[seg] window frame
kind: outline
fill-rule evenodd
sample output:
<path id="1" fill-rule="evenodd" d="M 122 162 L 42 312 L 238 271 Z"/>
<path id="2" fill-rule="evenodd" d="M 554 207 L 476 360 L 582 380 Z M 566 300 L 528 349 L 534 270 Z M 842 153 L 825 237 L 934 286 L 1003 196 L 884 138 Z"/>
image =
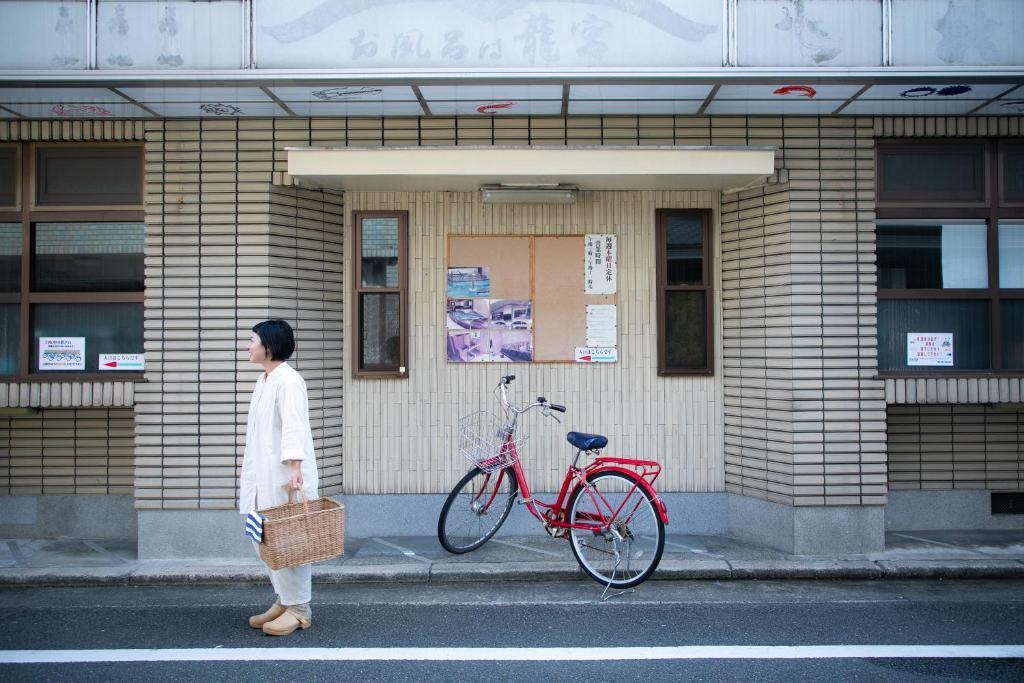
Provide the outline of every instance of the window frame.
<path id="1" fill-rule="evenodd" d="M 656 221 L 655 235 L 656 277 L 657 359 L 659 376 L 713 376 L 715 368 L 714 323 L 714 272 L 713 213 L 711 209 L 657 209 L 655 213 Z M 704 292 L 705 305 L 705 365 L 690 367 L 668 366 L 666 359 L 666 325 L 665 306 L 668 292 L 674 291 Z M 668 285 L 667 280 L 667 219 L 673 215 L 696 215 L 701 217 L 703 238 L 702 281 L 701 285 Z"/>
<path id="2" fill-rule="evenodd" d="M 1004 171 L 1003 167 L 1004 147 L 1022 146 L 1020 142 L 1010 139 L 987 138 L 967 141 L 939 141 L 926 140 L 892 143 L 880 141 L 876 146 L 876 159 L 880 158 L 877 149 L 891 145 L 905 148 L 938 144 L 947 147 L 958 144 L 982 144 L 984 152 L 982 185 L 986 203 L 978 205 L 968 202 L 951 202 L 947 203 L 912 201 L 902 204 L 876 202 L 876 225 L 881 222 L 900 221 L 955 219 L 977 220 L 988 228 L 986 240 L 988 287 L 965 289 L 884 289 L 876 287 L 877 300 L 982 300 L 990 302 L 990 348 L 991 368 L 987 370 L 962 370 L 942 367 L 887 370 L 879 368 L 877 377 L 885 379 L 934 378 L 972 378 L 1017 377 L 1024 375 L 1024 369 L 1003 368 L 1002 346 L 1001 304 L 1003 300 L 1024 300 L 1024 288 L 999 288 L 998 226 L 1000 220 L 1024 220 L 1024 202 L 1010 205 L 1002 202 Z"/>
<path id="3" fill-rule="evenodd" d="M 22 144 L 14 143 L 8 143 L 4 144 L 0 144 L 0 148 L 14 148 L 15 171 L 14 204 L 10 205 L 0 205 L 0 213 L 11 214 L 15 212 L 20 212 L 22 205 L 22 176 L 21 172 L 22 166 Z M 2 221 L 5 222 L 14 222 L 12 221 Z"/>
<path id="4" fill-rule="evenodd" d="M 998 176 L 998 191 L 999 199 L 998 204 L 1000 208 L 1017 208 L 1024 207 L 1024 195 L 1015 200 L 1008 197 L 1007 186 L 1006 180 L 1007 176 L 1006 169 L 1008 152 L 1012 151 L 1016 153 L 1024 155 L 1024 143 L 1018 139 L 1011 142 L 1007 142 L 1003 144 L 999 145 L 998 154 L 997 172 Z"/>
<path id="5" fill-rule="evenodd" d="M 125 222 L 144 223 L 145 215 L 142 204 L 111 206 L 52 206 L 38 207 L 35 202 L 37 149 L 44 147 L 67 147 L 90 146 L 97 148 L 131 148 L 140 150 L 140 158 L 144 160 L 143 147 L 137 143 L 24 143 L 18 145 L 18 209 L 0 208 L 0 222 L 21 223 L 22 239 L 19 292 L 0 293 L 0 303 L 13 303 L 19 305 L 19 359 L 17 373 L 0 375 L 0 383 L 9 382 L 32 383 L 101 381 L 144 381 L 144 372 L 81 372 L 71 371 L 49 372 L 31 372 L 32 345 L 31 322 L 32 305 L 38 304 L 133 303 L 145 304 L 145 289 L 135 292 L 31 292 L 31 274 L 34 240 L 34 227 L 37 223 L 56 222 Z M 140 202 L 145 182 L 143 165 L 140 169 Z"/>
<path id="6" fill-rule="evenodd" d="M 877 207 L 932 207 L 938 205 L 957 207 L 984 208 L 990 204 L 994 195 L 989 182 L 989 145 L 986 140 L 946 140 L 921 139 L 917 140 L 880 141 L 875 145 L 875 191 Z M 976 169 L 980 182 L 980 198 L 970 197 L 952 198 L 946 193 L 939 193 L 928 195 L 887 194 L 883 192 L 882 181 L 885 174 L 885 160 L 887 152 L 901 152 L 917 154 L 939 154 L 943 152 L 977 149 Z"/>
<path id="7" fill-rule="evenodd" d="M 353 292 L 351 301 L 352 313 L 352 359 L 353 377 L 361 379 L 404 379 L 409 377 L 408 355 L 408 211 L 369 210 L 352 212 L 353 240 Z M 399 298 L 399 362 L 397 366 L 363 367 L 361 363 L 362 355 L 361 303 L 363 294 L 397 294 Z M 396 218 L 398 222 L 398 287 L 362 287 L 361 227 L 364 218 Z"/>

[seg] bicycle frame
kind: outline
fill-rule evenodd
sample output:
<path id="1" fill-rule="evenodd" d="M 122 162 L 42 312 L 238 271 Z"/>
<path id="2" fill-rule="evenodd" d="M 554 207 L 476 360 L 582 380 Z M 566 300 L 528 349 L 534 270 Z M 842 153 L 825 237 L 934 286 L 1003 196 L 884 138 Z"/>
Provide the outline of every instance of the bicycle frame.
<path id="1" fill-rule="evenodd" d="M 653 487 L 653 483 L 661 473 L 661 464 L 652 461 L 606 456 L 599 456 L 584 468 L 580 468 L 574 463 L 567 470 L 557 497 L 553 503 L 548 503 L 534 497 L 529 487 L 510 429 L 506 431 L 505 442 L 502 447 L 503 453 L 509 448 L 514 454 L 512 469 L 517 480 L 523 503 L 534 517 L 551 528 L 584 530 L 603 534 L 610 529 L 606 520 L 617 519 L 628 523 L 642 501 L 637 501 L 632 510 L 621 516 L 626 501 L 639 485 L 643 487 L 651 497 L 663 522 L 668 523 L 667 509 Z M 623 501 L 617 507 L 589 485 L 587 479 L 591 474 L 616 471 L 639 476 L 637 483 L 627 491 Z M 565 506 L 580 486 L 590 496 L 596 510 L 601 511 L 600 517 L 591 521 L 572 524 L 564 521 Z M 496 496 L 501 484 L 501 477 L 507 476 L 505 468 L 489 475 L 499 477 L 488 501 L 484 504 L 485 508 L 490 506 Z M 539 510 L 538 506 L 550 513 L 550 517 Z M 485 485 L 481 493 L 489 487 Z"/>

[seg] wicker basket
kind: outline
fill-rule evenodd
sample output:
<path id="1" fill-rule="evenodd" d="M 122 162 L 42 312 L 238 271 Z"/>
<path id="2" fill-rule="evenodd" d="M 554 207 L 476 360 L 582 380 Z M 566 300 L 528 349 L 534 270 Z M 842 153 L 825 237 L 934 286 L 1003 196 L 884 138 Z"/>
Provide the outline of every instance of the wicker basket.
<path id="1" fill-rule="evenodd" d="M 266 518 L 263 525 L 263 541 L 259 546 L 260 557 L 270 568 L 275 570 L 307 564 L 336 557 L 344 554 L 344 532 L 345 510 L 343 505 L 329 498 L 307 499 L 300 493 L 301 501 L 265 509 L 258 511 Z M 289 489 L 289 501 L 293 492 Z"/>

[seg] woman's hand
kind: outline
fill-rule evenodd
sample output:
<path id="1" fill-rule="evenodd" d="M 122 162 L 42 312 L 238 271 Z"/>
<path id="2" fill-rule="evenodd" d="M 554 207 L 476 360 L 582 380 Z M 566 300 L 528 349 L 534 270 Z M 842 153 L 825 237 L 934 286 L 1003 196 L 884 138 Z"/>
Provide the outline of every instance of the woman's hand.
<path id="1" fill-rule="evenodd" d="M 301 490 L 303 486 L 303 480 L 300 467 L 301 467 L 301 461 L 297 460 L 290 460 L 291 470 L 291 478 L 290 487 L 294 490 Z"/>

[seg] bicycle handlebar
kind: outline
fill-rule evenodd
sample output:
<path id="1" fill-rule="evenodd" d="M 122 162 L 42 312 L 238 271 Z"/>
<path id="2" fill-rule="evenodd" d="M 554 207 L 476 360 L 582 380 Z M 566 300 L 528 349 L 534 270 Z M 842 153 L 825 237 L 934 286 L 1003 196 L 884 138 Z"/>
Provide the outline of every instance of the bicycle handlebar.
<path id="1" fill-rule="evenodd" d="M 562 413 L 567 411 L 565 405 L 549 403 L 545 397 L 539 396 L 536 402 L 530 405 L 523 407 L 518 407 L 509 400 L 507 392 L 507 386 L 515 379 L 514 375 L 502 376 L 498 384 L 501 394 L 501 400 L 505 408 L 511 412 L 516 417 L 536 407 L 542 408 L 543 414 L 558 421 L 560 420 L 549 413 L 551 410 Z"/>

